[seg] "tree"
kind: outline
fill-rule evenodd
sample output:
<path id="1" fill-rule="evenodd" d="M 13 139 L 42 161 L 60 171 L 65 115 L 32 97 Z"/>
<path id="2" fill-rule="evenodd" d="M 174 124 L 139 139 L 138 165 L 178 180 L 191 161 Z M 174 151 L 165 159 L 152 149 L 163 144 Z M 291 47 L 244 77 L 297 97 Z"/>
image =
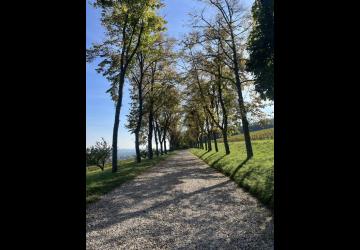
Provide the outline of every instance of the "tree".
<path id="1" fill-rule="evenodd" d="M 198 126 L 197 119 L 196 114 L 197 116 L 196 110 L 193 106 L 185 104 L 183 108 L 184 112 L 185 116 L 184 114 L 183 124 L 186 128 L 186 129 L 184 133 L 184 137 L 183 142 L 192 147 L 201 148 L 200 139 L 200 127 Z"/>
<path id="2" fill-rule="evenodd" d="M 245 67 L 246 58 L 245 57 L 245 52 L 246 36 L 250 28 L 249 20 L 243 8 L 239 4 L 237 0 L 203 0 L 206 2 L 216 10 L 215 20 L 209 20 L 204 17 L 204 11 L 199 15 L 195 15 L 196 21 L 200 21 L 204 25 L 196 26 L 201 28 L 205 31 L 209 29 L 213 31 L 211 36 L 203 35 L 202 38 L 208 40 L 214 39 L 218 40 L 224 54 L 224 62 L 231 71 L 234 77 L 229 79 L 236 87 L 238 98 L 239 111 L 241 117 L 247 155 L 247 159 L 253 157 L 253 150 L 252 148 L 246 109 L 242 92 L 243 84 L 251 79 L 246 76 Z"/>
<path id="3" fill-rule="evenodd" d="M 228 117 L 228 113 L 227 109 L 232 107 L 231 100 L 235 98 L 225 98 L 231 93 L 226 89 L 229 81 L 229 70 L 226 69 L 223 60 L 223 55 L 220 47 L 218 41 L 214 40 L 209 40 L 201 42 L 198 41 L 198 33 L 192 33 L 184 42 L 184 49 L 188 50 L 188 54 L 184 53 L 185 57 L 188 61 L 190 66 L 189 75 L 188 87 L 191 87 L 190 92 L 196 92 L 200 97 L 200 102 L 204 111 L 207 134 L 208 150 L 212 149 L 210 144 L 211 138 L 214 140 L 215 150 L 217 150 L 217 144 L 216 139 L 215 126 L 221 130 L 223 136 L 226 155 L 230 153 L 230 150 L 227 138 Z M 196 45 L 200 45 L 200 48 L 194 48 Z M 195 88 L 190 86 L 194 84 Z M 211 32 L 209 29 L 207 33 Z M 210 43 L 215 41 L 215 43 Z"/>
<path id="4" fill-rule="evenodd" d="M 126 117 L 128 117 L 128 122 L 126 125 L 130 132 L 135 134 L 135 143 L 136 161 L 141 163 L 140 142 L 140 132 L 143 114 L 143 82 L 144 74 L 143 70 L 144 66 L 143 61 L 143 56 L 140 51 L 137 56 L 139 71 L 139 77 L 134 72 L 130 82 L 132 87 L 130 96 L 132 100 L 130 111 L 130 114 Z"/>
<path id="5" fill-rule="evenodd" d="M 128 74 L 128 70 L 132 65 L 134 56 L 147 37 L 155 31 L 162 31 L 165 22 L 156 12 L 163 4 L 158 0 L 124 0 L 120 1 L 102 0 L 97 0 L 94 6 L 101 8 L 102 12 L 101 21 L 106 30 L 106 38 L 104 42 L 100 44 L 94 44 L 91 48 L 87 50 L 87 61 L 90 62 L 99 57 L 104 58 L 99 64 L 98 72 L 103 74 L 111 83 L 111 88 L 106 92 L 110 93 L 112 99 L 115 103 L 115 117 L 113 130 L 112 153 L 112 172 L 116 172 L 118 167 L 117 156 L 117 144 L 119 123 L 123 92 L 123 88 L 125 79 Z"/>
<path id="6" fill-rule="evenodd" d="M 173 51 L 174 39 L 168 38 L 164 36 L 160 36 L 158 41 L 151 49 L 154 59 L 151 64 L 149 68 L 149 81 L 146 99 L 145 99 L 147 104 L 146 107 L 148 115 L 147 119 L 148 123 L 148 145 L 147 143 L 148 151 L 148 158 L 151 159 L 153 158 L 153 151 L 152 144 L 153 134 L 156 133 L 156 125 L 155 118 L 157 110 L 161 108 L 161 106 L 166 105 L 166 97 L 169 90 L 171 94 L 171 87 L 175 85 L 175 82 L 177 75 L 176 71 L 173 66 L 176 55 Z M 157 135 L 155 138 L 155 144 L 159 139 L 160 143 L 164 143 L 164 148 L 166 147 L 164 138 L 162 139 Z M 167 132 L 166 127 L 164 132 Z M 166 148 L 165 151 L 166 154 Z"/>
<path id="7" fill-rule="evenodd" d="M 185 90 L 184 94 L 187 98 L 183 108 L 184 115 L 185 114 L 183 122 L 187 129 L 185 134 L 188 138 L 187 139 L 191 144 L 195 144 L 199 148 L 204 149 L 204 144 L 206 149 L 208 144 L 207 139 L 205 127 L 205 113 L 203 108 L 202 99 L 200 96 L 199 91 L 194 84 L 187 84 L 187 88 Z M 186 80 L 190 80 L 189 78 Z"/>
<path id="8" fill-rule="evenodd" d="M 86 149 L 86 158 L 87 166 L 94 165 L 98 166 L 103 172 L 105 165 L 105 164 L 110 158 L 112 149 L 111 148 L 104 139 L 105 138 L 101 138 L 101 141 L 96 142 L 96 145 Z"/>
<path id="9" fill-rule="evenodd" d="M 274 100 L 274 30 L 274 11 L 273 0 L 255 0 L 252 9 L 252 14 L 254 22 L 252 30 L 249 37 L 248 47 L 249 55 L 249 59 L 246 65 L 247 70 L 253 73 L 255 77 L 254 82 L 256 91 L 260 94 L 261 98 L 266 99 Z"/>
<path id="10" fill-rule="evenodd" d="M 161 59 L 161 54 L 157 52 L 157 48 L 161 42 L 161 37 L 159 33 L 154 33 L 148 36 L 148 40 L 146 43 L 147 47 L 142 47 L 136 54 L 136 60 L 133 69 L 131 69 L 131 74 L 130 81 L 132 88 L 131 99 L 132 99 L 130 116 L 128 114 L 128 122 L 127 127 L 131 133 L 135 133 L 135 141 L 136 161 L 141 163 L 140 146 L 140 142 L 139 140 L 141 127 L 143 119 L 144 111 L 143 106 L 145 97 L 149 92 L 145 93 L 148 85 L 153 83 L 153 75 L 149 73 L 153 66 L 157 61 Z"/>
<path id="11" fill-rule="evenodd" d="M 179 120 L 180 108 L 180 93 L 176 86 L 172 84 L 167 84 L 166 87 L 160 87 L 161 83 L 156 85 L 158 91 L 155 92 L 157 97 L 158 102 L 154 106 L 154 118 L 156 126 L 155 132 L 158 132 L 158 138 L 160 146 L 162 153 L 167 154 L 167 146 L 166 141 L 167 137 L 171 142 L 171 136 L 177 133 L 177 124 Z"/>

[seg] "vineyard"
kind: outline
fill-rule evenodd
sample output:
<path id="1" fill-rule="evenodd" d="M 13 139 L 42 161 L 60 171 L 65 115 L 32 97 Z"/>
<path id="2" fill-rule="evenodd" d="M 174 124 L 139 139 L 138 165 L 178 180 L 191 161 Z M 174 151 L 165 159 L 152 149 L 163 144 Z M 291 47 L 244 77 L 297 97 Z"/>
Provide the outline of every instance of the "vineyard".
<path id="1" fill-rule="evenodd" d="M 250 132 L 251 140 L 259 140 L 274 139 L 274 128 L 268 128 L 270 129 L 266 129 Z M 244 136 L 243 134 L 239 134 L 237 135 L 229 136 L 228 141 L 231 142 L 244 141 Z M 219 142 L 223 142 L 223 139 L 221 138 L 218 139 Z"/>

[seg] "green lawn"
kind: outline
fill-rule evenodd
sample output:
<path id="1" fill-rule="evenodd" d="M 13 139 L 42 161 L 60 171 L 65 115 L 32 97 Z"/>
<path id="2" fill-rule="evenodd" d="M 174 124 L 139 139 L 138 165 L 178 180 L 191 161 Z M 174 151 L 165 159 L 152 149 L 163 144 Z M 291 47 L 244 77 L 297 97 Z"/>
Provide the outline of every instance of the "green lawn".
<path id="1" fill-rule="evenodd" d="M 104 171 L 97 167 L 91 167 L 87 168 L 86 177 L 86 204 L 88 204 L 98 200 L 100 196 L 110 191 L 116 187 L 127 181 L 132 179 L 139 174 L 153 166 L 162 160 L 173 154 L 173 152 L 167 152 L 169 154 L 158 157 L 154 156 L 153 160 L 143 159 L 141 163 L 137 163 L 132 159 L 119 161 L 120 166 L 117 173 L 112 173 L 110 165 L 105 166 Z"/>
<path id="2" fill-rule="evenodd" d="M 259 199 L 263 203 L 273 209 L 274 199 L 273 195 L 274 191 L 274 140 L 257 140 L 252 141 L 254 157 L 244 163 L 246 159 L 246 153 L 244 141 L 238 142 L 229 142 L 231 154 L 225 156 L 225 152 L 223 143 L 218 143 L 219 152 L 215 152 L 214 145 L 212 146 L 213 150 L 209 152 L 201 149 L 191 149 L 192 153 L 202 159 L 211 166 L 228 176 L 229 176 L 239 185 Z"/>

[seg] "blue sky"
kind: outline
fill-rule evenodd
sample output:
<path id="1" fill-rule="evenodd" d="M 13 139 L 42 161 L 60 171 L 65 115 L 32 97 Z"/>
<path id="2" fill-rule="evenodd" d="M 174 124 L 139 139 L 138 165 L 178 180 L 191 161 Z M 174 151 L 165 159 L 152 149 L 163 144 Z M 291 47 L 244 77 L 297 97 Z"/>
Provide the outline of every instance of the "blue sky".
<path id="1" fill-rule="evenodd" d="M 112 134 L 114 119 L 114 105 L 109 96 L 105 91 L 109 88 L 109 83 L 102 75 L 98 74 L 95 70 L 99 61 L 95 59 L 94 63 L 86 63 L 86 146 L 92 145 L 102 137 L 111 144 L 112 140 Z M 188 22 L 189 18 L 188 13 L 201 9 L 203 5 L 196 0 L 163 0 L 166 6 L 160 11 L 167 21 L 168 35 L 181 40 L 183 34 L 187 33 L 190 29 Z M 86 47 L 89 48 L 93 42 L 101 42 L 104 37 L 104 30 L 100 23 L 100 13 L 98 9 L 94 9 L 89 3 L 89 0 L 87 0 L 86 11 Z M 126 121 L 126 116 L 129 112 L 130 101 L 129 94 L 129 85 L 125 82 L 123 101 L 121 110 L 118 143 L 118 148 L 134 148 L 134 136 L 128 132 L 125 127 Z M 244 2 L 248 7 L 252 0 L 245 0 Z"/>

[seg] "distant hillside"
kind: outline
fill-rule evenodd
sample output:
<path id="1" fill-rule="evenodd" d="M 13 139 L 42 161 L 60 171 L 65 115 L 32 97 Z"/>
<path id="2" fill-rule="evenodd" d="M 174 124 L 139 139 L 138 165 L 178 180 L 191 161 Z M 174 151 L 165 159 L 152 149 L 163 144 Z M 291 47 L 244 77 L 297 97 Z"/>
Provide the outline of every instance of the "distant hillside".
<path id="1" fill-rule="evenodd" d="M 118 149 L 118 158 L 119 160 L 132 158 L 132 157 L 136 155 L 135 150 L 136 149 Z"/>

